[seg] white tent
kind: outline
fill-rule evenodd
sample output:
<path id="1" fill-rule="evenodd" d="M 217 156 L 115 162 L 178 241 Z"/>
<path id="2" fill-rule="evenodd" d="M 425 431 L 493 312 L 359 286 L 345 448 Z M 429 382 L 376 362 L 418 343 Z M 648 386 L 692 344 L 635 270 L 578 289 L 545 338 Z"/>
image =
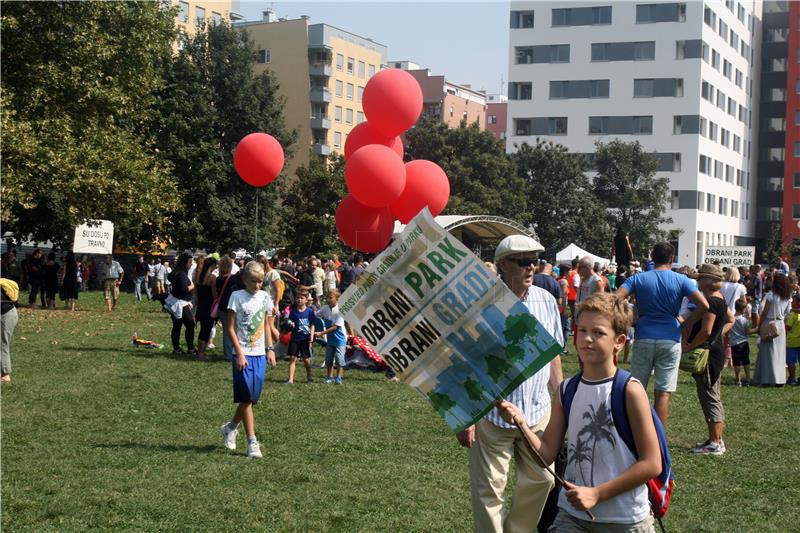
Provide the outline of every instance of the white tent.
<path id="1" fill-rule="evenodd" d="M 576 257 L 581 258 L 587 256 L 591 258 L 593 262 L 598 262 L 601 266 L 605 266 L 610 263 L 610 259 L 603 258 L 590 253 L 574 244 L 571 244 L 556 254 L 556 260 L 558 263 L 565 262 L 569 262 Z"/>

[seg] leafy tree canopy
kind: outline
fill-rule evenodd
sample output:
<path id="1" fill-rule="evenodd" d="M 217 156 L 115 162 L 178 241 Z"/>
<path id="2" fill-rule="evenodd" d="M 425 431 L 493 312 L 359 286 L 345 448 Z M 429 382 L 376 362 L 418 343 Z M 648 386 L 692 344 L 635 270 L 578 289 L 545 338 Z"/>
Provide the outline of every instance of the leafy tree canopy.
<path id="1" fill-rule="evenodd" d="M 125 245 L 160 232 L 168 224 L 162 209 L 178 207 L 179 194 L 170 177 L 171 166 L 152 152 L 153 144 L 147 132 L 155 102 L 154 93 L 163 83 L 162 69 L 170 60 L 173 38 L 173 13 L 156 2 L 14 2 L 3 6 L 2 17 L 2 168 L 3 228 L 19 237 L 30 235 L 35 240 L 49 239 L 66 248 L 71 243 L 74 227 L 88 219 L 108 219 L 116 223 L 116 243 Z"/>

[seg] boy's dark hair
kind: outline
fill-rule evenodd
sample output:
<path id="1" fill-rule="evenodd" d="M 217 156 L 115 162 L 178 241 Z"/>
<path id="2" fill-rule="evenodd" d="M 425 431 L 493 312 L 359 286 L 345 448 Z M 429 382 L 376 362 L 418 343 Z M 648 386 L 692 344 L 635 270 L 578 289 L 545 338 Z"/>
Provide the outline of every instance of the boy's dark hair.
<path id="1" fill-rule="evenodd" d="M 295 291 L 296 296 L 303 296 L 307 298 L 308 298 L 310 294 L 308 290 L 306 289 L 300 288 Z"/>
<path id="2" fill-rule="evenodd" d="M 579 317 L 583 311 L 593 311 L 609 319 L 616 334 L 627 334 L 628 329 L 633 322 L 633 314 L 627 303 L 622 299 L 611 293 L 599 292 L 592 295 L 578 305 L 577 313 Z"/>
<path id="3" fill-rule="evenodd" d="M 743 299 L 737 299 L 735 303 L 735 312 L 738 314 L 744 312 L 747 306 L 747 301 Z"/>
<path id="4" fill-rule="evenodd" d="M 651 255 L 653 262 L 657 265 L 661 265 L 670 263 L 670 259 L 674 256 L 675 251 L 673 246 L 667 242 L 658 242 L 652 250 Z"/>

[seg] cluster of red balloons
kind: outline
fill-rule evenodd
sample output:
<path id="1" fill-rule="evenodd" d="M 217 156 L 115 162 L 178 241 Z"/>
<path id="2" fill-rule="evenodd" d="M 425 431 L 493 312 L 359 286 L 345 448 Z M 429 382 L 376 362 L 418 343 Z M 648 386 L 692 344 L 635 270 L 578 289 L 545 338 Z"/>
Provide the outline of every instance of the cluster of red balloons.
<path id="1" fill-rule="evenodd" d="M 258 132 L 246 135 L 238 144 L 234 152 L 234 166 L 241 179 L 255 187 L 263 187 L 275 180 L 283 168 L 285 160 L 284 152 L 279 142 L 273 136 Z"/>
<path id="2" fill-rule="evenodd" d="M 445 172 L 435 163 L 423 159 L 403 163 L 404 147 L 399 136 L 413 126 L 422 111 L 423 97 L 419 84 L 408 72 L 397 69 L 386 69 L 373 76 L 364 88 L 362 102 L 367 121 L 353 128 L 345 143 L 345 179 L 349 193 L 338 206 L 336 212 L 336 226 L 340 237 L 350 248 L 369 253 L 377 253 L 386 247 L 392 236 L 395 218 L 406 224 L 426 205 L 435 217 L 443 210 L 449 198 L 450 186 Z"/>

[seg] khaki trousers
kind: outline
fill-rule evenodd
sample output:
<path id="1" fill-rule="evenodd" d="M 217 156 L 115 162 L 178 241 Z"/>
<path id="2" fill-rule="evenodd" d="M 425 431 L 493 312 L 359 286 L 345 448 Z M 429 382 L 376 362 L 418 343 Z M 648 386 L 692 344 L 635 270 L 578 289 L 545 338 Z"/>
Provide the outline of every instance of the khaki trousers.
<path id="1" fill-rule="evenodd" d="M 476 440 L 470 449 L 469 458 L 472 504 L 475 528 L 478 533 L 527 533 L 535 531 L 548 495 L 554 484 L 554 477 L 537 463 L 524 438 L 517 428 L 509 429 L 501 428 L 483 419 L 476 426 Z M 503 519 L 503 495 L 506 487 L 512 456 L 515 463 L 517 482 L 512 494 L 511 506 L 507 516 Z M 549 421 L 549 412 L 531 429 L 540 436 Z"/>

